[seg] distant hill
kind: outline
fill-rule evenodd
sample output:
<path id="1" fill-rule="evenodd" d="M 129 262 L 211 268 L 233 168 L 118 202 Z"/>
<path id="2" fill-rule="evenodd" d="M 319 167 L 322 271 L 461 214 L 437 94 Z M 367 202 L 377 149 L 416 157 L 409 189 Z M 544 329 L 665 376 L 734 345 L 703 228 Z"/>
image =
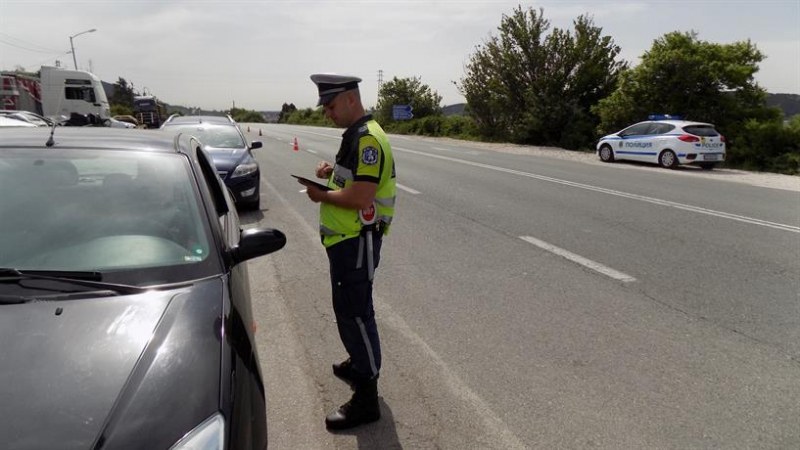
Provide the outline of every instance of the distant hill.
<path id="1" fill-rule="evenodd" d="M 442 107 L 444 116 L 459 115 L 464 115 L 465 113 L 466 103 L 460 103 L 458 104 L 450 105 Z"/>
<path id="2" fill-rule="evenodd" d="M 767 94 L 766 102 L 768 106 L 778 107 L 783 111 L 784 117 L 788 118 L 798 114 L 800 114 L 800 95 L 796 94 Z"/>

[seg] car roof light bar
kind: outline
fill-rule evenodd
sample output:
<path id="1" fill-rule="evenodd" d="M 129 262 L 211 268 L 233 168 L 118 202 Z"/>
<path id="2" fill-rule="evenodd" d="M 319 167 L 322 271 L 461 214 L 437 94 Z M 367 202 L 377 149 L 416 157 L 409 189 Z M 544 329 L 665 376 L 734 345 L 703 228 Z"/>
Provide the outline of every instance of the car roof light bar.
<path id="1" fill-rule="evenodd" d="M 648 120 L 683 120 L 683 116 L 682 115 L 674 114 L 651 114 L 648 116 Z"/>

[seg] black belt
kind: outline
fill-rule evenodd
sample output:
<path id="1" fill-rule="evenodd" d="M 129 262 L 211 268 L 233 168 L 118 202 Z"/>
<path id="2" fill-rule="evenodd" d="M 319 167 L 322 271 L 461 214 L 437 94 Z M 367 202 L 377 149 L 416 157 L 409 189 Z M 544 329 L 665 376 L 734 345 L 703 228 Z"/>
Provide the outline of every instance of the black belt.
<path id="1" fill-rule="evenodd" d="M 360 235 L 365 236 L 367 231 L 373 231 L 381 235 L 382 235 L 384 231 L 389 225 L 382 221 L 378 221 L 374 223 L 369 225 L 362 225 Z"/>

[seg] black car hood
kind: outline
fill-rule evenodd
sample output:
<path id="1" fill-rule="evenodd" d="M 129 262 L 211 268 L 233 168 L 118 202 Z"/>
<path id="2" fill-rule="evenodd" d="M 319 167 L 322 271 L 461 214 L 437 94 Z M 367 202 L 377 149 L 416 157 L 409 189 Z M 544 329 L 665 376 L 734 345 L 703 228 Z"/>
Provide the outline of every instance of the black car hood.
<path id="1" fill-rule="evenodd" d="M 219 361 L 220 355 L 219 333 L 213 329 L 222 312 L 221 281 L 212 280 L 187 288 L 169 291 L 155 291 L 129 296 L 0 306 L 0 380 L 3 392 L 0 408 L 0 437 L 5 448 L 34 449 L 50 448 L 69 449 L 85 449 L 121 440 L 134 429 L 157 435 L 162 431 L 161 442 L 177 439 L 218 408 Z M 189 383 L 204 382 L 210 393 L 197 393 L 195 400 L 186 400 L 183 411 L 177 414 L 171 407 L 177 393 L 168 392 L 183 383 Z M 158 409 L 177 415 L 183 430 L 150 430 L 151 421 L 160 420 Z M 186 370 L 197 373 L 185 375 Z"/>
<path id="2" fill-rule="evenodd" d="M 223 149 L 221 148 L 205 147 L 211 157 L 217 170 L 226 171 L 232 171 L 240 163 L 247 153 L 246 149 Z"/>

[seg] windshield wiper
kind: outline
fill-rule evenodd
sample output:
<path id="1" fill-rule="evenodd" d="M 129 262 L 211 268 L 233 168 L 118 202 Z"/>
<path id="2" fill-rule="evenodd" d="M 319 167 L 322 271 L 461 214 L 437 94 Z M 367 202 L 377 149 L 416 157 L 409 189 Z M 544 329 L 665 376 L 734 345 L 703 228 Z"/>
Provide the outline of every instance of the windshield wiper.
<path id="1" fill-rule="evenodd" d="M 0 294 L 0 304 L 17 304 L 26 303 L 32 300 L 28 297 L 16 295 L 10 295 Z"/>
<path id="2" fill-rule="evenodd" d="M 27 296 L 8 294 L 0 294 L 0 305 L 16 304 L 20 304 L 38 301 L 55 301 L 93 298 L 117 296 L 122 294 L 116 290 L 106 289 L 91 291 L 68 292 L 55 294 Z"/>
<path id="3" fill-rule="evenodd" d="M 148 288 L 130 285 L 101 282 L 102 276 L 101 272 L 91 271 L 61 271 L 39 270 L 20 270 L 12 268 L 0 268 L 0 282 L 9 281 L 17 281 L 25 279 L 31 279 L 46 280 L 69 283 L 75 285 L 112 290 L 122 294 L 135 294 L 147 291 Z"/>
<path id="4" fill-rule="evenodd" d="M 101 272 L 91 271 L 68 271 L 46 270 L 21 270 L 13 268 L 0 268 L 0 279 L 37 278 L 43 276 L 54 278 L 62 278 L 88 280 L 99 281 L 103 278 Z"/>

